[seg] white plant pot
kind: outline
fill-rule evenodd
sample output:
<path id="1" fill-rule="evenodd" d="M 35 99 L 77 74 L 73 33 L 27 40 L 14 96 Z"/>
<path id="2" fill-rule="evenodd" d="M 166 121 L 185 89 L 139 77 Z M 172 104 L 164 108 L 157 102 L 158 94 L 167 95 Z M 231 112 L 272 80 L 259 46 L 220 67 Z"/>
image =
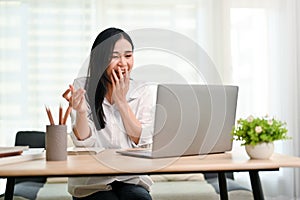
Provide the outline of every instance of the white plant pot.
<path id="1" fill-rule="evenodd" d="M 269 142 L 271 143 L 260 143 L 254 146 L 250 145 L 247 145 L 245 146 L 247 154 L 248 154 L 250 158 L 255 159 L 269 159 L 272 155 L 274 151 L 274 146 L 273 142 Z"/>

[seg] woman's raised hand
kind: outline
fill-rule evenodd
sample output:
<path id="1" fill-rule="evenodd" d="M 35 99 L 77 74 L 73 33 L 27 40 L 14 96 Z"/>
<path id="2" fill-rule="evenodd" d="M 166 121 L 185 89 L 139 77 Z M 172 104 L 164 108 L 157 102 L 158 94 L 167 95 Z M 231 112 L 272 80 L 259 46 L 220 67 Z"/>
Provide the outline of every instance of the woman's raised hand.
<path id="1" fill-rule="evenodd" d="M 86 92 L 84 89 L 80 88 L 77 90 L 74 89 L 73 85 L 69 85 L 69 88 L 64 92 L 63 97 L 69 102 L 69 106 L 70 106 L 75 110 L 80 113 L 86 112 L 87 111 L 87 107 L 86 103 L 85 96 L 84 96 Z M 70 96 L 68 95 L 71 91 L 71 95 Z"/>
<path id="2" fill-rule="evenodd" d="M 111 79 L 113 91 L 112 92 L 112 98 L 118 107 L 119 106 L 123 103 L 126 103 L 126 95 L 129 89 L 129 73 L 127 68 L 125 68 L 125 74 L 123 74 L 121 68 L 119 67 L 117 71 L 113 70 L 112 69 L 112 74 Z"/>

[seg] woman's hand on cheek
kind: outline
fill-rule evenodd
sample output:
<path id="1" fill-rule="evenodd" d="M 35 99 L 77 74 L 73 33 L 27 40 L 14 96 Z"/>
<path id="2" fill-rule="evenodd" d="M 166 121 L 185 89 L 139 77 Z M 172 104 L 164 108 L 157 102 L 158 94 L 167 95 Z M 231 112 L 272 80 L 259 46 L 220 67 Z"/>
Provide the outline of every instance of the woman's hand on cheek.
<path id="1" fill-rule="evenodd" d="M 114 102 L 115 102 L 117 106 L 120 106 L 121 104 L 126 102 L 126 95 L 128 91 L 129 87 L 129 82 L 128 73 L 126 69 L 125 72 L 125 78 L 124 75 L 122 73 L 121 68 L 118 68 L 118 71 L 112 70 L 112 74 L 111 78 L 113 90 L 112 94 L 112 98 Z M 117 74 L 118 72 L 118 76 Z"/>
<path id="2" fill-rule="evenodd" d="M 119 66 L 118 71 L 120 79 L 120 86 L 124 88 L 126 92 L 125 96 L 126 95 L 129 89 L 129 73 L 127 68 L 125 68 L 125 73 L 123 74 L 121 69 Z"/>
<path id="3" fill-rule="evenodd" d="M 125 83 L 125 84 L 128 90 L 127 91 L 129 90 L 130 74 L 130 73 L 126 67 L 125 72 L 125 81 L 124 79 Z"/>

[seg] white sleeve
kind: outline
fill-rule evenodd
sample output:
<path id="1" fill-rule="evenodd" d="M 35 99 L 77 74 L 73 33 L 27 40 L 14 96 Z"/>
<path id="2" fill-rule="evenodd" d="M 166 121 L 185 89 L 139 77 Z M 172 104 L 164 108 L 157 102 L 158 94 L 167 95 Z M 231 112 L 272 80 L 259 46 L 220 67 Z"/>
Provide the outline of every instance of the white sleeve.
<path id="1" fill-rule="evenodd" d="M 137 118 L 140 122 L 142 126 L 142 130 L 141 135 L 139 141 L 137 145 L 133 143 L 134 148 L 135 147 L 141 147 L 146 146 L 152 144 L 152 140 L 154 128 L 155 109 L 156 103 L 156 96 L 157 86 L 155 85 L 150 85 L 145 88 L 145 90 L 141 97 L 137 114 Z"/>

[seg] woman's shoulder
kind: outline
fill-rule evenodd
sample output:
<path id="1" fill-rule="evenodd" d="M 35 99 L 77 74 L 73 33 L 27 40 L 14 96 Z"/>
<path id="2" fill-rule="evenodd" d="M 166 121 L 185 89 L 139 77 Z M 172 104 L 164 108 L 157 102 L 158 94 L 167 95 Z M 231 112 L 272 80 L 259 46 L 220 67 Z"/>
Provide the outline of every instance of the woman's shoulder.
<path id="1" fill-rule="evenodd" d="M 135 80 L 131 79 L 130 82 L 129 94 L 130 98 L 136 98 L 142 96 L 146 93 L 151 93 L 155 92 L 157 87 L 157 83 L 152 82 L 148 82 L 139 80 Z"/>
<path id="2" fill-rule="evenodd" d="M 157 84 L 156 83 L 144 81 L 140 80 L 130 79 L 130 86 L 133 88 L 138 88 L 136 89 L 141 88 L 149 87 L 151 85 Z"/>

